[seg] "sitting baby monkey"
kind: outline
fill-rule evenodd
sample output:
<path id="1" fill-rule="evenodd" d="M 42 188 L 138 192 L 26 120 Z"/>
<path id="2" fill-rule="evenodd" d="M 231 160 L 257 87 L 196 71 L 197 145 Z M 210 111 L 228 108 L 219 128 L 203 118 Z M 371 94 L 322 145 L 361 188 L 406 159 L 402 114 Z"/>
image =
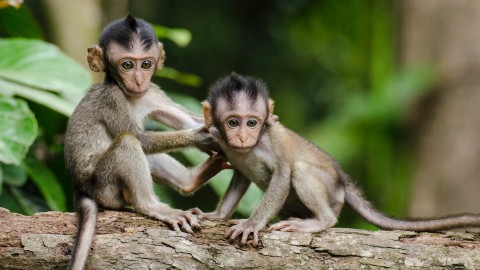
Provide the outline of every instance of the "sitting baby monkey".
<path id="1" fill-rule="evenodd" d="M 231 241 L 241 235 L 241 243 L 245 244 L 250 234 L 253 234 L 253 244 L 258 245 L 258 232 L 276 215 L 288 219 L 270 226 L 270 230 L 306 232 L 318 232 L 334 226 L 345 201 L 366 220 L 381 228 L 393 230 L 431 231 L 454 228 L 480 226 L 480 216 L 470 214 L 419 221 L 394 219 L 378 211 L 366 200 L 362 197 L 362 192 L 356 187 L 331 156 L 316 146 L 279 123 L 273 113 L 273 103 L 263 82 L 253 78 L 233 74 L 218 81 L 211 87 L 207 100 L 202 103 L 204 110 L 205 124 L 216 138 L 228 159 L 235 169 L 232 180 L 225 195 L 213 213 L 203 213 L 198 209 L 194 209 L 201 219 L 224 219 L 230 217 L 251 182 L 255 183 L 265 192 L 259 204 L 247 220 L 233 220 L 234 225 L 225 234 Z"/>
<path id="2" fill-rule="evenodd" d="M 92 70 L 98 72 L 105 71 L 105 81 L 94 85 L 78 105 L 70 118 L 65 137 L 65 152 L 66 166 L 74 187 L 79 226 L 74 248 L 68 269 L 84 269 L 94 234 L 99 208 L 119 210 L 131 205 L 137 212 L 169 224 L 174 230 L 192 233 L 194 229 L 200 227 L 196 216 L 189 212 L 175 209 L 160 201 L 155 194 L 152 181 L 166 183 L 184 193 L 190 193 L 195 188 L 202 185 L 223 168 L 223 159 L 220 155 L 213 156 L 197 167 L 188 169 L 164 152 L 187 147 L 196 147 L 206 152 L 211 152 L 219 149 L 214 137 L 203 126 L 203 118 L 187 110 L 169 99 L 163 91 L 150 81 L 156 70 L 161 68 L 165 57 L 162 43 L 158 42 L 156 35 L 152 26 L 143 20 L 135 18 L 129 15 L 106 26 L 99 40 L 99 44 L 88 49 L 88 62 Z M 146 117 L 178 130 L 166 132 L 150 132 L 144 130 L 144 121 Z"/>

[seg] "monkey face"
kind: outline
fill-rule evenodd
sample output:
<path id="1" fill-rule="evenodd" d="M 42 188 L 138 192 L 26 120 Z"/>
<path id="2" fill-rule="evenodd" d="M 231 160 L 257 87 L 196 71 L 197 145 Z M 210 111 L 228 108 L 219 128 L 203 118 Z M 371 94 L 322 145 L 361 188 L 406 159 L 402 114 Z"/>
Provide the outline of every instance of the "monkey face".
<path id="1" fill-rule="evenodd" d="M 136 97 L 142 97 L 150 87 L 151 79 L 159 63 L 161 54 L 160 49 L 157 45 L 151 46 L 148 50 L 144 50 L 140 43 L 138 39 L 133 43 L 133 49 L 128 50 L 113 41 L 110 45 L 108 58 L 116 71 L 117 83 L 127 96 Z"/>
<path id="2" fill-rule="evenodd" d="M 256 101 L 250 100 L 244 92 L 240 92 L 235 99 L 235 103 L 227 102 L 222 99 L 218 100 L 217 107 L 217 122 L 222 126 L 217 128 L 222 132 L 227 144 L 233 149 L 238 152 L 245 153 L 251 150 L 251 148 L 255 146 L 261 134 L 264 127 L 267 114 L 267 109 L 263 100 L 259 96 Z"/>

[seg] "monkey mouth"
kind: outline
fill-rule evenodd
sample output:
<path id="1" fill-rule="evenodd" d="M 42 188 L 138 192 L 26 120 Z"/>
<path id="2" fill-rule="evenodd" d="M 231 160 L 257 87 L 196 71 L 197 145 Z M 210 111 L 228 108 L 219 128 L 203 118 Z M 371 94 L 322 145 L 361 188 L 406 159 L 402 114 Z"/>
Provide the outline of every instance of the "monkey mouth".
<path id="1" fill-rule="evenodd" d="M 131 91 L 127 89 L 126 91 L 129 96 L 136 97 L 141 97 L 145 95 L 147 93 L 148 89 L 147 90 L 137 91 Z"/>
<path id="2" fill-rule="evenodd" d="M 253 147 L 243 147 L 231 146 L 231 149 L 232 147 L 234 151 L 241 153 L 248 153 L 251 149 Z"/>

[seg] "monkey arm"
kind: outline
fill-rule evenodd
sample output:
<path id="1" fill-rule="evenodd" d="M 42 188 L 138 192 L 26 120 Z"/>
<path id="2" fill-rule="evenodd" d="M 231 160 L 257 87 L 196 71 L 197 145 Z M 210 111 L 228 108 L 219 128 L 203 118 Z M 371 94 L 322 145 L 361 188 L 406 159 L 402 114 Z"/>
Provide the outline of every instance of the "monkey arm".
<path id="1" fill-rule="evenodd" d="M 215 211 L 209 213 L 205 213 L 198 208 L 190 209 L 195 214 L 197 214 L 199 219 L 215 220 L 222 219 L 226 219 L 230 217 L 233 213 L 240 200 L 243 196 L 247 190 L 251 182 L 237 170 L 235 170 L 232 179 L 228 188 L 224 196 L 219 203 Z"/>
<path id="2" fill-rule="evenodd" d="M 290 177 L 291 172 L 287 164 L 280 163 L 276 167 L 273 172 L 270 183 L 257 207 L 248 220 L 236 220 L 231 222 L 234 224 L 226 233 L 226 237 L 233 241 L 237 236 L 242 235 L 241 244 L 246 244 L 249 235 L 253 233 L 253 245 L 258 245 L 258 233 L 268 222 L 272 218 L 278 213 L 285 202 L 289 193 L 291 184 Z"/>
<path id="3" fill-rule="evenodd" d="M 194 114 L 182 108 L 172 107 L 168 109 L 156 110 L 151 113 L 150 117 L 154 120 L 177 130 L 184 129 L 193 128 L 198 127 L 203 125 L 203 118 L 199 115 Z"/>
<path id="4" fill-rule="evenodd" d="M 187 147 L 196 147 L 200 149 L 211 149 L 220 151 L 219 147 L 214 138 L 205 128 L 198 128 L 196 129 L 192 129 L 177 131 L 153 132 L 137 132 L 136 136 L 140 141 L 144 152 L 148 154 L 164 152 Z"/>
<path id="5" fill-rule="evenodd" d="M 227 190 L 225 195 L 220 202 L 215 211 L 220 218 L 224 219 L 230 217 L 233 213 L 240 200 L 246 192 L 251 182 L 242 174 L 237 170 L 235 170 L 233 175 L 232 180 Z"/>
<path id="6" fill-rule="evenodd" d="M 178 161 L 167 154 L 161 153 L 156 154 L 147 155 L 147 160 L 149 163 L 151 173 L 155 182 L 167 183 L 179 191 L 184 194 L 189 194 L 195 191 L 212 177 L 222 170 L 226 161 L 224 157 L 220 155 L 214 155 L 203 163 L 193 168 L 188 169 Z"/>
<path id="7" fill-rule="evenodd" d="M 252 222 L 263 224 L 263 226 L 267 224 L 269 220 L 275 216 L 281 209 L 287 198 L 291 187 L 291 173 L 289 167 L 285 164 L 277 165 L 277 168 L 273 172 L 270 182 L 261 200 L 256 208 L 248 220 Z"/>
<path id="8" fill-rule="evenodd" d="M 162 91 L 157 94 L 159 95 L 158 100 L 155 104 L 161 104 L 160 108 L 157 106 L 148 116 L 153 120 L 159 122 L 177 130 L 182 129 L 196 128 L 204 125 L 204 119 L 202 115 L 196 114 L 188 110 L 177 103 L 168 98 L 165 93 Z"/>

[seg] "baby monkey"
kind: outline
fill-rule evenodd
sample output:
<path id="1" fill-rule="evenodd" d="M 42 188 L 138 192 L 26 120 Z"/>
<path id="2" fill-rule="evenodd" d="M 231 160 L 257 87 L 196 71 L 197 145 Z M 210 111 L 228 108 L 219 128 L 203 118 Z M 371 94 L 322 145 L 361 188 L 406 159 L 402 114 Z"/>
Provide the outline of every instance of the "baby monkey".
<path id="1" fill-rule="evenodd" d="M 277 213 L 284 220 L 270 226 L 269 230 L 304 232 L 319 232 L 335 225 L 344 202 L 351 206 L 355 211 L 368 221 L 380 228 L 394 230 L 432 231 L 452 228 L 480 226 L 480 215 L 463 215 L 418 221 L 394 219 L 378 211 L 366 200 L 362 197 L 362 192 L 356 187 L 331 156 L 310 142 L 283 126 L 273 114 L 273 102 L 270 98 L 265 84 L 259 80 L 251 77 L 244 77 L 233 73 L 217 82 L 211 87 L 207 100 L 202 103 L 204 111 L 205 124 L 216 138 L 228 159 L 235 169 L 232 180 L 224 196 L 213 213 L 202 213 L 199 209 L 195 209 L 200 219 L 224 219 L 229 218 L 252 181 L 264 191 L 264 195 L 256 208 L 248 219 L 231 221 L 235 224 L 227 231 L 226 237 L 232 240 L 241 235 L 241 244 L 245 244 L 250 234 L 253 234 L 253 244 L 258 245 L 258 233 Z"/>
<path id="2" fill-rule="evenodd" d="M 190 170 L 164 152 L 184 147 L 197 147 L 207 152 L 220 150 L 213 136 L 203 126 L 203 117 L 192 113 L 170 100 L 162 90 L 150 81 L 155 70 L 162 67 L 164 56 L 163 46 L 158 40 L 151 25 L 130 15 L 125 18 L 113 22 L 105 28 L 99 40 L 99 44 L 88 49 L 88 62 L 92 70 L 98 72 L 105 71 L 105 79 L 103 83 L 95 84 L 77 106 L 69 121 L 65 137 L 65 154 L 66 166 L 75 189 L 75 203 L 79 218 L 78 231 L 69 269 L 83 269 L 88 255 L 95 230 L 98 208 L 109 209 L 122 209 L 126 206 L 133 206 L 135 211 L 168 224 L 175 230 L 192 233 L 193 229 L 199 227 L 198 219 L 192 213 L 175 209 L 160 201 L 154 193 L 152 180 L 166 183 L 185 193 L 191 192 L 222 169 L 223 159 L 219 156 L 213 156 L 204 163 Z M 144 118 L 149 118 L 181 131 L 161 132 L 149 132 L 144 130 Z"/>

